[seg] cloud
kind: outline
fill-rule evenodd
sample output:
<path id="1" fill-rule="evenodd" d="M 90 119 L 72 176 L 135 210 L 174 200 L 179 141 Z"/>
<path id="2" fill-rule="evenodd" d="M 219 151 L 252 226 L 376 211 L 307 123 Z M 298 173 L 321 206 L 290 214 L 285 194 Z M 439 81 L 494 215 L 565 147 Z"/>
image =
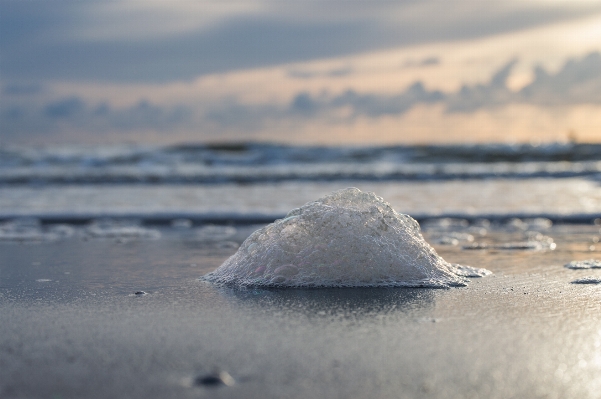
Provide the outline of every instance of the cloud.
<path id="1" fill-rule="evenodd" d="M 349 90 L 337 96 L 328 99 L 312 98 L 307 93 L 301 93 L 296 96 L 290 106 L 290 111 L 306 114 L 314 114 L 318 112 L 325 112 L 347 108 L 351 110 L 348 117 L 353 118 L 364 116 L 375 118 L 385 115 L 396 115 L 401 114 L 407 111 L 416 104 L 425 103 L 434 103 L 442 101 L 446 95 L 439 91 L 427 91 L 421 82 L 415 82 L 403 92 L 395 95 L 385 95 L 370 93 L 358 93 L 353 90 Z"/>
<path id="2" fill-rule="evenodd" d="M 472 86 L 465 85 L 456 93 L 449 95 L 447 101 L 447 109 L 452 112 L 466 112 L 473 111 L 480 108 L 501 105 L 505 104 L 515 99 L 515 95 L 507 88 L 507 81 L 512 69 L 518 60 L 512 60 L 494 73 L 488 84 L 480 84 Z"/>
<path id="3" fill-rule="evenodd" d="M 449 113 L 467 113 L 482 109 L 489 109 L 510 104 L 529 104 L 543 107 L 552 105 L 567 106 L 582 104 L 601 104 L 601 53 L 591 53 L 580 59 L 570 59 L 556 74 L 551 74 L 538 66 L 535 70 L 535 79 L 522 89 L 516 92 L 509 89 L 507 82 L 518 59 L 510 60 L 492 75 L 488 82 L 474 85 L 464 85 L 456 92 L 443 92 L 439 90 L 429 90 L 418 80 L 403 91 L 396 94 L 388 94 L 360 92 L 350 89 L 338 95 L 323 93 L 316 95 L 303 91 L 294 94 L 288 105 L 268 104 L 247 106 L 231 100 L 226 107 L 211 111 L 212 120 L 230 126 L 238 125 L 242 126 L 250 121 L 255 127 L 268 120 L 307 119 L 323 118 L 340 122 L 353 120 L 358 117 L 377 118 L 388 115 L 402 115 L 418 104 L 443 104 Z"/>
<path id="4" fill-rule="evenodd" d="M 65 130 L 97 133 L 119 131 L 126 133 L 130 131 L 150 130 L 167 132 L 172 129 L 184 126 L 191 127 L 193 113 L 191 109 L 182 105 L 170 106 L 159 106 L 142 99 L 136 104 L 126 107 L 113 107 L 107 103 L 91 104 L 76 96 L 72 96 L 41 104 L 30 103 L 12 104 L 4 104 L 0 113 L 0 121 L 3 133 L 7 136 L 21 134 L 44 134 Z"/>
<path id="5" fill-rule="evenodd" d="M 97 133 L 108 132 L 150 131 L 165 133 L 181 129 L 207 135 L 228 131 L 259 132 L 266 128 L 282 125 L 300 125 L 317 121 L 333 124 L 352 124 L 359 118 L 377 119 L 388 116 L 400 116 L 419 105 L 442 105 L 448 114 L 467 114 L 479 110 L 494 110 L 508 105 L 523 104 L 545 108 L 558 106 L 565 107 L 584 104 L 601 104 L 601 53 L 594 52 L 580 58 L 569 59 L 557 72 L 551 73 L 540 67 L 535 67 L 533 80 L 519 91 L 513 91 L 506 85 L 518 60 L 510 60 L 493 73 L 487 82 L 462 86 L 459 90 L 446 92 L 428 88 L 418 80 L 398 93 L 371 92 L 349 89 L 337 93 L 298 91 L 291 94 L 288 101 L 268 101 L 250 104 L 234 96 L 202 105 L 192 102 L 185 104 L 161 104 L 142 99 L 130 106 L 116 106 L 107 101 L 93 103 L 78 96 L 68 96 L 47 100 L 42 96 L 36 101 L 30 101 L 30 97 L 35 97 L 39 86 L 24 86 L 5 84 L 3 91 L 12 94 L 3 96 L 0 111 L 0 120 L 3 134 L 58 132 L 62 130 Z M 333 69 L 311 73 L 330 74 Z"/>
<path id="6" fill-rule="evenodd" d="M 45 108 L 44 111 L 45 116 L 52 119 L 62 119 L 71 118 L 86 111 L 86 106 L 83 100 L 77 97 L 72 97 L 64 99 L 48 104 Z"/>
<path id="7" fill-rule="evenodd" d="M 227 2 L 209 0 L 198 3 L 182 0 L 167 3 L 130 0 L 108 2 L 99 0 L 79 1 L 66 0 L 57 2 L 31 1 L 0 1 L 0 67 L 4 79 L 43 79 L 160 82 L 191 79 L 206 74 L 356 54 L 361 52 L 426 43 L 479 38 L 587 16 L 601 12 L 601 3 L 578 3 L 502 2 L 458 0 L 452 2 L 435 0 L 393 2 L 385 0 L 358 1 L 322 0 L 289 2 L 263 0 Z"/>
<path id="8" fill-rule="evenodd" d="M 294 94 L 288 104 L 281 104 L 269 103 L 248 105 L 231 99 L 221 104 L 216 104 L 204 114 L 204 119 L 212 123 L 214 128 L 242 128 L 248 130 L 259 130 L 267 124 L 274 122 L 302 123 L 311 120 L 320 118 L 333 123 L 348 123 L 359 117 L 377 118 L 387 115 L 401 115 L 417 104 L 432 104 L 444 101 L 445 94 L 437 90 L 427 90 L 421 82 L 415 82 L 404 91 L 393 95 L 386 95 L 375 93 L 360 93 L 350 89 L 340 94 L 332 96 L 326 93 L 315 95 L 302 91 Z"/>
<path id="9" fill-rule="evenodd" d="M 108 1 L 79 2 L 78 15 L 80 15 L 78 29 L 81 33 L 80 37 L 91 41 L 135 40 L 147 40 L 151 38 L 160 38 L 201 31 L 205 31 L 216 26 L 224 20 L 261 13 L 266 5 L 264 0 L 206 0 L 198 1 L 180 0 L 158 1 L 121 0 L 121 1 Z"/>
<path id="10" fill-rule="evenodd" d="M 565 64 L 556 74 L 550 74 L 541 67 L 534 68 L 534 80 L 520 91 L 519 99 L 525 102 L 541 105 L 554 105 L 588 103 L 601 104 L 601 53 L 593 52 L 581 59 L 570 59 Z"/>
<path id="11" fill-rule="evenodd" d="M 489 82 L 483 85 L 463 86 L 459 92 L 449 96 L 446 103 L 450 112 L 468 112 L 483 108 L 506 105 L 512 103 L 532 104 L 544 107 L 549 106 L 565 106 L 581 104 L 601 104 L 601 53 L 593 52 L 579 59 L 577 58 L 569 59 L 558 72 L 552 74 L 539 66 L 534 69 L 534 80 L 517 92 L 510 91 L 507 85 L 507 80 L 517 60 L 512 60 L 495 73 Z"/>
<path id="12" fill-rule="evenodd" d="M 351 91 L 347 92 L 341 96 L 333 99 L 332 105 L 339 106 L 351 106 L 354 110 L 354 116 L 365 115 L 371 117 L 378 117 L 384 115 L 392 115 L 404 113 L 416 104 L 425 103 L 434 103 L 442 101 L 445 96 L 442 92 L 436 90 L 432 91 L 426 90 L 422 83 L 418 81 L 413 84 L 405 91 L 397 95 L 390 96 L 374 95 L 359 95 Z"/>
<path id="13" fill-rule="evenodd" d="M 415 59 L 408 60 L 404 63 L 403 67 L 406 68 L 413 68 L 418 67 L 416 68 L 425 67 L 439 65 L 441 62 L 440 58 L 435 56 L 430 56 L 419 60 L 413 60 Z"/>
<path id="14" fill-rule="evenodd" d="M 322 78 L 333 78 L 344 77 L 349 75 L 353 73 L 353 68 L 349 66 L 335 68 L 323 71 L 297 69 L 293 69 L 288 71 L 288 76 L 299 79 Z"/>
<path id="15" fill-rule="evenodd" d="M 368 22 L 324 23 L 288 23 L 271 19 L 243 18 L 201 33 L 195 32 L 147 40 L 131 41 L 126 40 L 93 42 L 83 41 L 56 41 L 48 43 L 23 42 L 21 47 L 15 49 L 1 48 L 3 56 L 0 60 L 0 67 L 5 79 L 61 79 L 81 81 L 96 80 L 123 82 L 164 82 L 193 79 L 205 74 L 261 67 L 291 62 L 336 56 L 371 48 Z"/>
<path id="16" fill-rule="evenodd" d="M 9 96 L 20 95 L 32 95 L 41 93 L 43 90 L 43 86 L 38 83 L 12 83 L 10 84 L 5 84 L 2 89 L 2 93 Z"/>

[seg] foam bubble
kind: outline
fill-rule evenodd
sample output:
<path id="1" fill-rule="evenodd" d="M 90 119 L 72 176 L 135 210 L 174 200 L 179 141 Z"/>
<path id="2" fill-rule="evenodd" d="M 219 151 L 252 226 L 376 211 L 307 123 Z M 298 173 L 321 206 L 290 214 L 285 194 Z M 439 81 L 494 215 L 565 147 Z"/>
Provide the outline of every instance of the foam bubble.
<path id="1" fill-rule="evenodd" d="M 397 213 L 381 198 L 372 193 L 362 192 L 355 188 L 348 188 L 333 193 L 289 212 L 287 216 L 253 233 L 241 246 L 238 251 L 214 271 L 204 276 L 205 280 L 221 284 L 231 284 L 239 286 L 310 287 L 377 287 L 381 286 L 436 287 L 465 286 L 468 280 L 464 276 L 481 276 L 491 273 L 485 270 L 450 264 L 440 257 L 422 237 L 418 223 L 410 216 Z"/>
<path id="2" fill-rule="evenodd" d="M 465 242 L 469 243 L 474 241 L 474 236 L 470 234 L 466 233 L 458 232 L 449 232 L 441 234 L 434 234 L 430 235 L 430 241 L 438 244 L 445 245 L 457 245 Z"/>
<path id="3" fill-rule="evenodd" d="M 566 268 L 573 269 L 582 269 L 601 268 L 601 261 L 593 259 L 577 261 L 572 261 L 565 265 Z"/>
<path id="4" fill-rule="evenodd" d="M 230 238 L 235 235 L 237 231 L 236 228 L 229 226 L 207 225 L 200 228 L 196 229 L 195 234 L 195 238 L 200 241 L 208 242 L 212 242 L 223 241 Z"/>
<path id="5" fill-rule="evenodd" d="M 534 240 L 528 240 L 530 241 L 518 242 L 512 242 L 494 246 L 495 249 L 506 250 L 531 250 L 535 251 L 550 250 L 556 250 L 556 243 L 545 240 L 540 241 Z"/>
<path id="6" fill-rule="evenodd" d="M 47 227 L 42 225 L 38 219 L 29 219 L 18 219 L 0 224 L 0 242 L 18 242 L 37 243 L 57 241 L 71 237 L 74 233 L 74 229 L 66 225 L 58 225 Z"/>
<path id="7" fill-rule="evenodd" d="M 113 220 L 96 220 L 86 228 L 86 234 L 91 237 L 98 238 L 134 239 L 157 239 L 161 237 L 161 234 L 159 230 L 145 228 L 132 222 Z"/>

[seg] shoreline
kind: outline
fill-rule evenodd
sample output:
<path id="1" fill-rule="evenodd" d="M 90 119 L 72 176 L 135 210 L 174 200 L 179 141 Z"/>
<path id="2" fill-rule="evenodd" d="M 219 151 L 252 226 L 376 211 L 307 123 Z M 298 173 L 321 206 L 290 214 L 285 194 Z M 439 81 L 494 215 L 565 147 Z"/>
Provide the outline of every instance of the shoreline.
<path id="1" fill-rule="evenodd" d="M 188 220 L 194 225 L 210 224 L 223 225 L 240 225 L 267 224 L 279 219 L 285 218 L 286 214 L 242 213 L 218 212 L 206 213 L 184 212 L 142 212 L 138 213 L 120 212 L 89 212 L 73 214 L 59 213 L 37 213 L 33 212 L 23 213 L 0 213 L 0 223 L 22 218 L 37 219 L 42 225 L 53 224 L 85 225 L 101 219 L 122 220 L 139 220 L 145 225 L 155 225 L 160 226 L 171 225 L 174 220 Z M 408 215 L 420 223 L 440 219 L 459 219 L 464 220 L 468 223 L 473 223 L 485 219 L 493 223 L 506 223 L 513 219 L 547 219 L 554 224 L 590 224 L 601 225 L 601 212 L 563 214 L 553 213 L 529 213 L 523 212 L 492 214 L 488 213 L 477 214 L 453 212 L 451 213 L 435 213 L 431 214 L 417 213 Z"/>

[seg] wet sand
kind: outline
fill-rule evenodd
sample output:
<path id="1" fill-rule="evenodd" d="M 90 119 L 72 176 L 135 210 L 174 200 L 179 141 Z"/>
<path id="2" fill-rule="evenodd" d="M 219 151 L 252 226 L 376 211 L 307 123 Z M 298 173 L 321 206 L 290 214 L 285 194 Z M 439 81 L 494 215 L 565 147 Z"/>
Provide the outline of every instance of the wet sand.
<path id="1" fill-rule="evenodd" d="M 490 269 L 495 275 L 473 280 L 467 287 L 447 289 L 350 289 L 276 290 L 219 288 L 197 279 L 220 265 L 251 230 L 249 226 L 226 240 L 211 242 L 175 229 L 162 229 L 160 240 L 74 237 L 40 244 L 0 242 L 0 398 L 162 398 L 166 397 L 333 398 L 397 397 L 418 398 L 522 398 L 599 398 L 601 382 L 601 284 L 573 284 L 576 279 L 601 276 L 601 269 L 570 270 L 563 265 L 573 260 L 601 259 L 598 225 L 556 225 L 542 233 L 553 238 L 556 249 L 513 249 L 505 244 L 525 242 L 525 231 L 488 231 L 486 235 L 475 234 L 474 242 L 433 246 L 446 261 Z M 232 376 L 227 385 L 210 378 L 222 371 Z M 440 237 L 440 231 L 427 231 L 426 236 L 432 243 Z"/>

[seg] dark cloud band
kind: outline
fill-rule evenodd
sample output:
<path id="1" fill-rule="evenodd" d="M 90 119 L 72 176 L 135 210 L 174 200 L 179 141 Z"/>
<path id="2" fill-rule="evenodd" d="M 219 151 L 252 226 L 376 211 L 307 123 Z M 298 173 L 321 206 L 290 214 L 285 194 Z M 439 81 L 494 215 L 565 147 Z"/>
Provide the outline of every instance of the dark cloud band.
<path id="1" fill-rule="evenodd" d="M 292 11 L 277 6 L 278 2 L 266 2 L 265 11 L 258 14 L 226 18 L 207 29 L 191 29 L 175 34 L 111 37 L 90 37 L 82 31 L 91 22 L 104 17 L 84 11 L 100 0 L 78 1 L 0 1 L 0 68 L 4 79 L 39 80 L 47 79 L 112 81 L 163 82 L 192 79 L 205 74 L 355 54 L 362 52 L 422 43 L 472 39 L 583 17 L 601 11 L 601 3 L 580 7 L 556 4 L 526 5 L 522 2 L 475 2 L 470 0 L 443 2 L 438 0 L 393 2 L 385 1 L 363 2 L 339 2 L 332 0 L 297 2 Z M 99 20 L 108 29 L 113 21 Z M 144 25 L 143 20 L 134 22 Z"/>

